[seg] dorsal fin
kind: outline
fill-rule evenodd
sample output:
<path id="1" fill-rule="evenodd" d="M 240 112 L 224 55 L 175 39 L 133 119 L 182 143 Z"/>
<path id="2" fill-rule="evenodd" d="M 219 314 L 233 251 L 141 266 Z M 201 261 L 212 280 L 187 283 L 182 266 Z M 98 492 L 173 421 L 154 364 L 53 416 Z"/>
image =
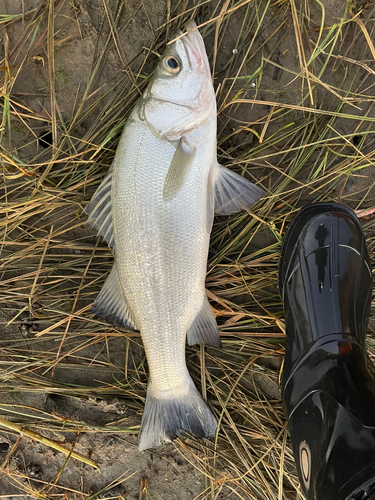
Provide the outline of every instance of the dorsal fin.
<path id="1" fill-rule="evenodd" d="M 90 202 L 87 206 L 85 210 L 89 216 L 87 222 L 90 226 L 98 231 L 98 235 L 102 236 L 103 238 L 108 244 L 114 253 L 114 243 L 112 219 L 111 204 L 111 187 L 113 162 L 108 173 L 94 194 Z"/>
<path id="2" fill-rule="evenodd" d="M 126 301 L 126 299 L 118 280 L 116 269 L 114 265 L 100 292 L 96 298 L 92 307 L 92 312 L 120 326 L 123 326 L 135 330 L 139 330 L 132 312 Z"/>

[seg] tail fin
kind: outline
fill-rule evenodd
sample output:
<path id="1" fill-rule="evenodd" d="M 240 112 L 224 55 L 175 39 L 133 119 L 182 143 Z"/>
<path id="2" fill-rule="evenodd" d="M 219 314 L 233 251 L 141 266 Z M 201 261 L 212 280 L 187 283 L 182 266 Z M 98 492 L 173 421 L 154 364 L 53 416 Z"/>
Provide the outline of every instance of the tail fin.
<path id="1" fill-rule="evenodd" d="M 176 397 L 165 397 L 165 391 L 158 398 L 150 383 L 147 392 L 147 396 L 139 436 L 139 449 L 143 450 L 157 446 L 165 442 L 168 442 L 180 435 L 180 431 L 184 430 L 197 438 L 208 438 L 215 435 L 217 428 L 217 421 L 191 380 L 186 393 L 183 395 L 180 394 Z"/>

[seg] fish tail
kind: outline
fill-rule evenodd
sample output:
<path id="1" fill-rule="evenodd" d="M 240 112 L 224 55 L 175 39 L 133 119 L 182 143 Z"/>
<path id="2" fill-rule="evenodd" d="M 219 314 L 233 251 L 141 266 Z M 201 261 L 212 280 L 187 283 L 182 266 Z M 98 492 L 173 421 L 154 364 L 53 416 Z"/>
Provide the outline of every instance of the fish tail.
<path id="1" fill-rule="evenodd" d="M 216 419 L 196 388 L 191 378 L 190 382 L 186 388 L 185 394 L 181 395 L 181 392 L 173 395 L 172 391 L 155 391 L 150 383 L 148 387 L 146 401 L 139 436 L 139 449 L 143 450 L 157 446 L 165 442 L 169 442 L 179 436 L 182 429 L 196 438 L 208 438 L 215 435 L 217 428 L 217 423 Z"/>

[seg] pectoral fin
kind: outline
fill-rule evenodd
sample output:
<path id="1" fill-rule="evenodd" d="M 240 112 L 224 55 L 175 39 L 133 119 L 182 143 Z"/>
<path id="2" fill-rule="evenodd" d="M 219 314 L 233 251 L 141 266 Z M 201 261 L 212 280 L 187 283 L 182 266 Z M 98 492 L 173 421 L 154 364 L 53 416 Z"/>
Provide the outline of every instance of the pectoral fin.
<path id="1" fill-rule="evenodd" d="M 177 148 L 173 157 L 165 180 L 163 192 L 163 200 L 167 202 L 171 201 L 175 198 L 182 187 L 186 178 L 188 172 L 194 160 L 196 149 L 188 144 L 183 137 L 179 141 Z"/>
<path id="2" fill-rule="evenodd" d="M 214 210 L 217 215 L 229 215 L 251 207 L 264 195 L 264 191 L 260 188 L 247 180 L 243 177 L 223 166 L 216 164 L 214 173 L 215 181 L 215 205 Z"/>
<path id="3" fill-rule="evenodd" d="M 108 173 L 94 194 L 90 202 L 87 206 L 85 210 L 89 216 L 87 222 L 90 226 L 98 231 L 98 235 L 102 236 L 114 253 L 114 242 L 112 221 L 111 200 L 112 166 L 111 166 Z"/>

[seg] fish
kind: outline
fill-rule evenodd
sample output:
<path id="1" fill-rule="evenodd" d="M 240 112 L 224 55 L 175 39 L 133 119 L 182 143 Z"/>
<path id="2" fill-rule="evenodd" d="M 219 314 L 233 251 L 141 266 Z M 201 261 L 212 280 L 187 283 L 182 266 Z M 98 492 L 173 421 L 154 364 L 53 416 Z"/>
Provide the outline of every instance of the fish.
<path id="1" fill-rule="evenodd" d="M 263 196 L 263 190 L 217 162 L 217 121 L 216 100 L 209 63 L 203 39 L 194 21 L 188 21 L 183 31 L 174 32 L 172 43 L 168 44 L 145 91 L 136 104 L 125 125 L 110 169 L 87 206 L 88 222 L 107 242 L 114 254 L 114 265 L 92 307 L 94 313 L 117 325 L 140 331 L 148 363 L 149 376 L 146 400 L 139 433 L 139 449 L 144 450 L 172 440 L 184 431 L 197 438 L 210 438 L 217 432 L 217 420 L 197 389 L 187 369 L 185 354 L 186 339 L 189 345 L 203 343 L 213 346 L 221 346 L 219 330 L 205 292 L 205 282 L 210 236 L 215 214 L 227 215 L 249 208 Z"/>

